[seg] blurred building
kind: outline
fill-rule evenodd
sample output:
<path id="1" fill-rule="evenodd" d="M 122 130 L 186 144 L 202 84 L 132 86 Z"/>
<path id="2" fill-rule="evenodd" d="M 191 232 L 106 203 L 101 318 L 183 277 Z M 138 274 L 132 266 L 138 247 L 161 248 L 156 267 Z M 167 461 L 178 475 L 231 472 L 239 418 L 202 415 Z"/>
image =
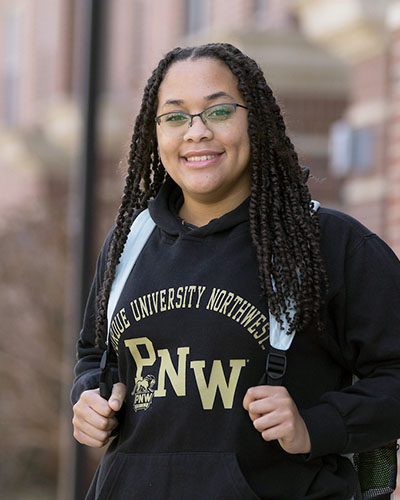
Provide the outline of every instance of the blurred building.
<path id="1" fill-rule="evenodd" d="M 144 84 L 160 57 L 172 47 L 220 40 L 234 43 L 260 63 L 276 95 L 302 163 L 310 166 L 315 178 L 309 182 L 313 196 L 328 205 L 344 209 L 360 219 L 385 238 L 399 251 L 398 186 L 398 163 L 389 142 L 393 140 L 396 126 L 393 114 L 398 107 L 391 104 L 396 98 L 396 74 L 398 66 L 396 38 L 397 0 L 343 0 L 332 2 L 325 0 L 230 0 L 228 9 L 225 0 L 114 0 L 109 3 L 105 29 L 104 68 L 102 91 L 101 151 L 103 170 L 117 172 L 115 167 L 124 156 Z M 3 204 L 18 202 L 12 187 L 18 175 L 26 176 L 32 189 L 35 183 L 35 168 L 53 158 L 60 168 L 71 166 L 79 145 L 79 75 L 82 69 L 81 48 L 85 27 L 83 16 L 84 2 L 73 0 L 0 0 L 0 51 L 0 143 L 4 146 L 0 155 L 2 172 L 10 173 Z M 16 169 L 11 158 L 17 154 Z"/>
<path id="2" fill-rule="evenodd" d="M 333 2 L 326 0 L 296 0 L 293 4 L 303 33 L 315 43 L 341 58 L 347 64 L 349 76 L 349 105 L 340 122 L 336 124 L 332 131 L 330 166 L 333 173 L 343 179 L 341 199 L 345 210 L 366 223 L 384 238 L 400 254 L 400 200 L 399 109 L 399 35 L 399 1 L 389 0 L 340 0 Z"/>
<path id="3" fill-rule="evenodd" d="M 314 196 L 332 205 L 338 204 L 340 182 L 330 175 L 328 168 L 328 137 L 331 124 L 342 116 L 348 96 L 346 67 L 339 59 L 308 40 L 301 32 L 289 1 L 259 1 L 232 0 L 227 8 L 224 0 L 204 1 L 176 0 L 114 0 L 108 3 L 107 23 L 105 27 L 104 70 L 102 89 L 101 151 L 103 163 L 116 163 L 123 157 L 144 84 L 161 55 L 174 46 L 222 40 L 236 44 L 261 64 L 282 108 L 286 121 L 303 163 L 309 166 L 318 182 L 310 183 Z M 70 167 L 79 143 L 79 74 L 82 68 L 81 44 L 86 27 L 82 19 L 84 2 L 51 0 L 0 0 L 1 21 L 0 48 L 3 52 L 0 66 L 0 139 L 19 149 L 21 157 L 16 160 L 19 166 L 9 178 L 14 178 L 22 165 L 31 165 L 20 174 L 32 176 L 29 184 L 33 190 L 35 164 L 48 160 L 39 156 L 47 148 L 51 150 L 55 161 Z M 35 152 L 27 143 L 29 139 L 42 144 Z M 4 169 L 10 160 L 0 157 Z M 25 154 L 30 158 L 29 162 L 23 160 Z"/>

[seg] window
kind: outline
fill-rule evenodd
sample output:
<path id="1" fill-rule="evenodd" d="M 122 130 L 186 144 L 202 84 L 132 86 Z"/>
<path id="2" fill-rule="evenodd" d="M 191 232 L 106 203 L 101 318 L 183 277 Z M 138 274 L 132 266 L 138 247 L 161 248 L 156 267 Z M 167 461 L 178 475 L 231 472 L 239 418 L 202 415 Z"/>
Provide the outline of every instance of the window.
<path id="1" fill-rule="evenodd" d="M 352 148 L 353 170 L 362 172 L 372 169 L 374 162 L 374 147 L 373 149 L 375 135 L 372 127 L 364 127 L 366 128 L 354 129 L 353 131 Z"/>
<path id="2" fill-rule="evenodd" d="M 268 2 L 265 0 L 252 0 L 253 10 L 254 15 L 255 19 L 261 14 L 264 9 L 264 5 Z"/>
<path id="3" fill-rule="evenodd" d="M 205 28 L 209 24 L 210 12 L 210 0 L 186 0 L 186 34 L 189 35 L 197 33 Z"/>
<path id="4" fill-rule="evenodd" d="M 334 175 L 338 177 L 344 176 L 352 172 L 365 172 L 371 170 L 374 164 L 375 131 L 373 127 L 352 128 L 346 121 L 338 121 L 332 125 L 330 136 L 330 168 Z"/>
<path id="5" fill-rule="evenodd" d="M 20 45 L 21 39 L 20 33 L 21 23 L 21 16 L 18 10 L 11 10 L 5 17 L 3 26 L 4 28 L 3 36 L 4 52 L 4 59 L 3 66 L 4 70 L 3 77 L 3 118 L 5 123 L 11 126 L 15 125 L 18 120 L 18 107 L 21 58 L 21 49 Z"/>

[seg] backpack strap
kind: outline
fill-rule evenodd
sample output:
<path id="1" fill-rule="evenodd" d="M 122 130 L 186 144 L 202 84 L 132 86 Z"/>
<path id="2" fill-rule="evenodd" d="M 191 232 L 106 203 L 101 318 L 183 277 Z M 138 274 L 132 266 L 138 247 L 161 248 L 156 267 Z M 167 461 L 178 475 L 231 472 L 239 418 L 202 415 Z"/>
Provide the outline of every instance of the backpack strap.
<path id="1" fill-rule="evenodd" d="M 111 348 L 109 343 L 111 320 L 122 291 L 135 263 L 156 225 L 151 217 L 148 209 L 145 209 L 137 216 L 133 222 L 123 251 L 120 257 L 120 261 L 116 268 L 115 276 L 110 293 L 107 310 L 107 328 L 106 349 L 103 353 L 100 365 L 101 369 L 99 383 L 100 395 L 104 398 L 108 400 L 111 394 L 113 384 L 111 371 L 108 363 Z"/>
<path id="2" fill-rule="evenodd" d="M 133 222 L 123 251 L 120 257 L 120 261 L 117 267 L 108 302 L 107 313 L 108 326 L 107 341 L 107 345 L 109 340 L 111 320 L 120 296 L 127 280 L 135 263 L 147 241 L 154 229 L 156 224 L 151 217 L 148 209 L 145 209 L 137 216 Z"/>

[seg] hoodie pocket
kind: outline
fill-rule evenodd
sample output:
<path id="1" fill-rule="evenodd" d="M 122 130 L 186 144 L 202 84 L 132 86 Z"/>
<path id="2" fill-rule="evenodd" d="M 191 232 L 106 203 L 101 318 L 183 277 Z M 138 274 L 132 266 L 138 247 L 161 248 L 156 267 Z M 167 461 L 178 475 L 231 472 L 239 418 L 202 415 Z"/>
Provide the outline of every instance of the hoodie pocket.
<path id="1" fill-rule="evenodd" d="M 152 500 L 156 499 L 165 500 L 260 500 L 250 487 L 243 475 L 238 464 L 235 454 L 231 453 L 220 453 L 201 452 L 197 453 L 127 454 L 120 453 L 115 457 L 105 482 L 96 500 Z"/>

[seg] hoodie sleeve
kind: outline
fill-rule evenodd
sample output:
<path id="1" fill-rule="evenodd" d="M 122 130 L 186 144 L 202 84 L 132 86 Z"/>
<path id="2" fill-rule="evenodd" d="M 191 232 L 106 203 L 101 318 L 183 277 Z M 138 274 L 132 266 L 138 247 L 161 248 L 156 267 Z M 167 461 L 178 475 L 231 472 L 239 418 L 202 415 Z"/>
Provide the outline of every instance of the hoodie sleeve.
<path id="1" fill-rule="evenodd" d="M 95 345 L 96 331 L 95 333 L 97 310 L 96 298 L 100 289 L 105 271 L 108 249 L 111 239 L 112 229 L 108 235 L 98 257 L 95 275 L 91 287 L 84 313 L 83 324 L 77 344 L 77 361 L 74 372 L 75 377 L 71 393 L 71 401 L 73 405 L 78 401 L 82 392 L 99 387 L 100 365 L 101 358 L 104 350 Z M 110 365 L 114 383 L 118 381 L 117 359 L 113 351 Z"/>
<path id="2" fill-rule="evenodd" d="M 339 391 L 326 392 L 314 407 L 301 411 L 310 435 L 312 447 L 310 459 L 332 453 L 343 454 L 375 448 L 400 438 L 400 263 L 397 257 L 381 239 L 367 230 L 362 235 L 356 227 L 357 236 L 345 245 L 331 241 L 332 251 L 336 252 L 336 257 L 332 257 L 335 266 L 327 265 L 330 280 L 340 285 L 328 303 L 328 334 L 333 331 L 343 360 L 347 370 L 359 378 L 357 382 Z M 337 249 L 343 247 L 343 254 Z"/>

